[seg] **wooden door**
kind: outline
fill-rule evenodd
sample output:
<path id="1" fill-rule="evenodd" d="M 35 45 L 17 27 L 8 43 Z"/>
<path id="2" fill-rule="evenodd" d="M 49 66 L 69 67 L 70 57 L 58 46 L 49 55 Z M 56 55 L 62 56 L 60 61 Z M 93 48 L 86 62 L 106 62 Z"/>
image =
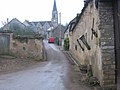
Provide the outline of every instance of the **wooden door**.
<path id="1" fill-rule="evenodd" d="M 10 36 L 8 35 L 0 35 L 0 54 L 8 54 L 9 50 L 10 40 Z"/>

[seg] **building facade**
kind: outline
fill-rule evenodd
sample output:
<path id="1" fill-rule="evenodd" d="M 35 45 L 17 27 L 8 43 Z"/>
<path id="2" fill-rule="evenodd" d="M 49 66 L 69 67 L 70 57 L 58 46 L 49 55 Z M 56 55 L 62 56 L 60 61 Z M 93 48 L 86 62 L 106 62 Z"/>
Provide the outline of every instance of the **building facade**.
<path id="1" fill-rule="evenodd" d="M 89 77 L 95 77 L 98 81 L 103 90 L 116 90 L 116 84 L 118 79 L 117 78 L 116 74 L 116 65 L 118 69 L 118 67 L 117 62 L 118 64 L 120 54 L 118 48 L 119 50 L 120 43 L 115 41 L 119 41 L 119 37 L 120 38 L 118 33 L 117 34 L 114 32 L 119 32 L 115 30 L 117 30 L 116 27 L 117 27 L 116 18 L 118 19 L 118 15 L 117 17 L 115 11 L 119 12 L 118 7 L 120 5 L 117 0 L 113 1 L 114 0 L 88 0 L 85 4 L 85 5 L 81 13 L 78 15 L 70 22 L 69 27 L 69 31 L 70 48 L 69 48 L 72 55 L 76 58 L 77 62 L 78 63 L 82 74 L 84 74 Z M 68 32 L 66 29 L 67 32 L 66 33 Z M 117 47 L 117 51 L 116 49 Z M 119 70 L 117 69 L 118 70 L 117 73 Z"/>

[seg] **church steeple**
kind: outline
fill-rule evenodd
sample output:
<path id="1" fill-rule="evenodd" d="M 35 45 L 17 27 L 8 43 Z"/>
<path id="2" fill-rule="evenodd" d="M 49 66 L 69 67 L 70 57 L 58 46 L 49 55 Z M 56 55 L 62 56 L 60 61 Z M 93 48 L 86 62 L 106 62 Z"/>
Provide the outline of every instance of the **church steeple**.
<path id="1" fill-rule="evenodd" d="M 52 19 L 51 20 L 55 28 L 58 24 L 58 13 L 56 4 L 56 0 L 54 0 L 54 3 L 52 13 Z"/>
<path id="2" fill-rule="evenodd" d="M 56 2 L 56 0 L 54 0 L 54 2 L 53 11 L 57 11 Z"/>

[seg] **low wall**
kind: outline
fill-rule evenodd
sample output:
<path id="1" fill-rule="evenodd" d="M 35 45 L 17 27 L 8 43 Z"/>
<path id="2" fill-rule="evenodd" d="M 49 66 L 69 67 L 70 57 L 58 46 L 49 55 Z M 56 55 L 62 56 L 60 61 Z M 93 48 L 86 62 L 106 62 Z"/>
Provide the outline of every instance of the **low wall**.
<path id="1" fill-rule="evenodd" d="M 30 39 L 24 38 L 26 39 L 14 39 L 13 42 L 13 46 L 12 50 L 11 50 L 14 55 L 19 57 L 22 58 L 29 58 L 37 60 L 42 60 L 44 58 L 43 55 L 43 40 L 41 39 Z"/>

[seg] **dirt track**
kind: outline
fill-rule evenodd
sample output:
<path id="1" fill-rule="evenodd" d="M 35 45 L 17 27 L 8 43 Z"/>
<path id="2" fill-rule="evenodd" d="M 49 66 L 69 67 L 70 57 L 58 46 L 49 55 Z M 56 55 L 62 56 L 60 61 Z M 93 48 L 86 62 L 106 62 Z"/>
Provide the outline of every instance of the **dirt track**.
<path id="1" fill-rule="evenodd" d="M 4 61 L 0 63 L 12 62 L 8 64 L 2 67 L 5 67 L 1 69 L 0 68 L 2 75 L 0 75 L 0 90 L 94 90 L 89 87 L 85 85 L 81 82 L 81 77 L 79 71 L 76 67 L 76 66 L 70 64 L 70 63 L 63 53 L 53 44 L 48 44 L 47 42 L 43 42 L 45 43 L 45 47 L 47 52 L 47 61 L 42 62 L 38 62 L 34 61 L 24 60 L 24 62 L 20 59 L 21 60 L 15 59 L 10 59 L 6 60 L 2 59 Z M 16 71 L 19 70 L 18 72 L 14 72 L 14 71 Z M 8 73 L 7 74 L 4 75 L 4 73 Z M 12 72 L 14 73 L 10 73 L 8 72 Z"/>
<path id="2" fill-rule="evenodd" d="M 27 69 L 35 67 L 41 62 L 30 59 L 23 59 L 17 58 L 10 56 L 3 56 L 1 57 L 0 58 L 0 75 L 9 73 L 18 71 Z"/>

